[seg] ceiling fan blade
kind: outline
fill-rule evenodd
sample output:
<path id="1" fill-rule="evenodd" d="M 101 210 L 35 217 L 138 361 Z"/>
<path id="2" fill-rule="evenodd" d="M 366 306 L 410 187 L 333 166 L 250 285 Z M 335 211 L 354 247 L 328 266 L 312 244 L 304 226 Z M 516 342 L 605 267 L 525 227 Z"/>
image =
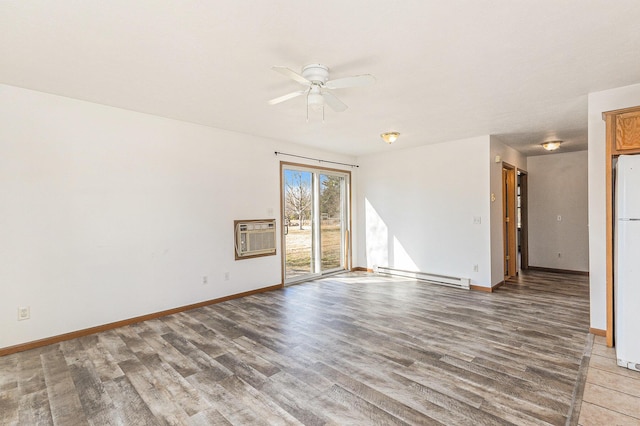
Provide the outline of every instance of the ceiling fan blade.
<path id="1" fill-rule="evenodd" d="M 374 75 L 369 74 L 355 76 L 342 78 L 334 80 L 327 81 L 323 86 L 329 89 L 335 89 L 351 87 L 357 87 L 370 85 L 375 83 L 376 80 Z"/>
<path id="2" fill-rule="evenodd" d="M 301 95 L 307 92 L 306 90 L 302 90 L 302 91 L 293 92 L 270 100 L 267 102 L 271 105 L 274 105 L 283 102 Z"/>
<path id="3" fill-rule="evenodd" d="M 349 107 L 331 93 L 323 90 L 322 94 L 325 103 L 332 109 L 337 112 L 341 112 L 347 109 Z"/>
<path id="4" fill-rule="evenodd" d="M 280 66 L 273 66 L 272 69 L 273 70 L 289 78 L 290 78 L 299 83 L 307 86 L 311 85 L 311 82 L 301 75 L 286 67 Z"/>

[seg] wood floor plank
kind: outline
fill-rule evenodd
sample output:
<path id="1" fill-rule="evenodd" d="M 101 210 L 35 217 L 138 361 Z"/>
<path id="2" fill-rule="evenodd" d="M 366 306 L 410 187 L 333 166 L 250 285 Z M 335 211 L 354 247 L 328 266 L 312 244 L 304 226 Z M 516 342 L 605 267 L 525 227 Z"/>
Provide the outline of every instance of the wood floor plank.
<path id="1" fill-rule="evenodd" d="M 20 373 L 20 369 L 18 365 L 22 358 L 29 358 L 32 351 L 27 351 L 20 354 L 13 354 L 2 357 L 0 357 L 0 375 L 0 393 L 4 391 L 10 390 L 18 387 L 18 376 Z"/>
<path id="2" fill-rule="evenodd" d="M 44 377 L 44 372 L 42 366 L 42 361 L 40 355 L 43 352 L 40 350 L 34 350 L 24 357 L 20 358 L 17 368 L 18 372 L 17 377 L 20 394 L 25 395 L 46 389 L 46 385 Z"/>
<path id="3" fill-rule="evenodd" d="M 19 413 L 18 415 L 19 419 L 18 424 L 23 425 L 53 425 L 53 420 L 48 400 L 48 394 L 46 389 L 42 389 L 42 390 L 24 395 L 20 398 L 20 404 L 18 409 Z M 0 424 L 9 424 L 8 422 L 4 423 L 0 421 Z"/>
<path id="4" fill-rule="evenodd" d="M 127 360 L 120 363 L 122 369 L 138 394 L 142 399 L 156 418 L 160 419 L 167 424 L 187 424 L 189 416 L 182 409 L 175 404 L 169 390 L 162 386 L 156 386 L 157 382 L 153 372 L 148 370 L 142 361 L 136 358 L 135 360 Z"/>
<path id="5" fill-rule="evenodd" d="M 163 336 L 167 333 L 159 334 L 149 331 L 140 332 L 140 335 L 147 344 L 139 356 L 145 355 L 152 356 L 161 356 L 162 360 L 170 365 L 184 377 L 187 377 L 201 370 L 201 368 L 196 361 L 190 357 L 183 354 L 167 340 Z M 169 328 L 168 334 L 171 332 Z"/>
<path id="6" fill-rule="evenodd" d="M 640 420 L 640 406 L 638 398 L 623 392 L 607 388 L 602 386 L 587 382 L 585 386 L 583 400 L 586 402 L 594 403 L 611 407 L 615 406 L 617 412 Z"/>
<path id="7" fill-rule="evenodd" d="M 376 425 L 407 425 L 409 424 L 383 410 L 373 404 L 338 385 L 334 385 L 331 390 L 330 397 L 346 407 L 360 414 L 366 421 Z M 425 425 L 429 423 L 426 416 L 423 419 Z M 430 424 L 437 424 L 435 421 Z"/>
<path id="8" fill-rule="evenodd" d="M 104 383 L 104 389 L 110 397 L 114 405 L 113 424 L 134 425 L 148 426 L 168 424 L 164 419 L 155 417 L 146 402 L 140 396 L 137 391 L 131 383 L 128 377 L 124 375 Z"/>
<path id="9" fill-rule="evenodd" d="M 108 381 L 124 375 L 115 359 L 107 349 L 99 341 L 98 335 L 84 336 L 78 340 L 82 345 L 88 356 L 91 360 L 96 371 L 99 375 L 102 381 Z"/>
<path id="10" fill-rule="evenodd" d="M 207 410 L 211 406 L 206 401 L 190 383 L 186 381 L 184 377 L 167 363 L 161 360 L 161 356 L 141 356 L 140 359 L 148 370 L 153 373 L 153 385 L 163 389 L 171 396 L 171 400 L 175 405 L 180 407 L 189 417 L 201 411 Z"/>
<path id="11" fill-rule="evenodd" d="M 607 388 L 625 393 L 640 399 L 640 373 L 634 378 L 611 374 L 599 369 L 590 369 L 587 376 L 587 382 Z"/>
<path id="12" fill-rule="evenodd" d="M 238 377 L 230 376 L 219 383 L 237 398 L 243 402 L 245 406 L 258 415 L 261 419 L 266 420 L 268 424 L 295 425 L 301 424 L 298 420 L 274 401 L 268 394 L 258 390 L 243 380 Z"/>
<path id="13" fill-rule="evenodd" d="M 418 424 L 441 424 L 472 425 L 475 423 L 455 412 L 449 411 L 420 397 L 417 393 L 399 386 L 392 372 L 396 370 L 391 367 L 384 368 L 380 362 L 373 362 L 376 368 L 371 368 L 372 360 L 363 357 L 343 356 L 341 352 L 334 351 L 332 357 L 327 359 L 335 370 L 342 372 L 347 377 L 354 378 L 362 383 L 369 383 L 374 389 L 379 390 L 388 395 L 392 395 L 408 407 L 424 415 Z"/>
<path id="14" fill-rule="evenodd" d="M 73 359 L 66 358 L 69 371 L 75 385 L 80 401 L 82 405 L 84 414 L 89 422 L 93 424 L 109 424 L 109 419 L 112 418 L 115 408 L 110 396 L 106 391 L 100 378 L 99 374 L 95 369 L 92 362 L 84 351 L 80 350 L 76 347 L 73 351 Z M 69 348 L 63 348 L 64 352 L 69 355 Z"/>
<path id="15" fill-rule="evenodd" d="M 55 351 L 51 350 L 46 352 L 41 355 L 44 374 L 51 414 L 53 422 L 57 424 L 74 425 L 89 424 L 80 401 L 78 390 L 75 386 L 69 369 L 61 350 Z"/>
<path id="16" fill-rule="evenodd" d="M 282 371 L 269 378 L 271 379 L 262 387 L 261 391 L 267 395 L 276 403 L 295 418 L 305 425 L 323 425 L 331 421 L 325 414 L 324 411 L 326 407 L 316 405 L 318 398 L 327 391 L 318 391 L 317 389 L 309 388 L 306 384 L 295 377 L 283 371 Z"/>
<path id="17" fill-rule="evenodd" d="M 399 423 L 405 422 L 409 424 L 437 424 L 438 422 L 434 419 L 429 417 L 426 413 L 418 411 L 380 391 L 331 367 L 323 363 L 317 363 L 315 369 L 325 376 L 335 381 L 338 386 L 342 389 L 391 415 Z M 347 395 L 342 392 L 343 396 Z"/>
<path id="18" fill-rule="evenodd" d="M 232 424 L 239 425 L 257 425 L 268 424 L 266 420 L 245 404 L 245 397 L 238 398 L 235 394 L 224 387 L 221 383 L 225 380 L 229 380 L 238 379 L 231 375 L 220 382 L 210 383 L 202 373 L 198 373 L 191 376 L 187 380 L 200 391 L 203 396 L 207 399 L 214 409 L 218 411 L 228 421 Z"/>
<path id="19" fill-rule="evenodd" d="M 591 357 L 589 367 L 601 370 L 632 379 L 639 379 L 639 373 L 630 369 L 622 368 L 611 362 L 610 358 L 600 356 L 594 353 Z"/>
<path id="20" fill-rule="evenodd" d="M 465 418 L 467 424 L 484 425 L 511 425 L 512 423 L 495 415 L 484 411 L 479 408 L 483 405 L 476 406 L 466 403 L 464 400 L 451 396 L 436 389 L 431 384 L 425 385 L 415 382 L 409 382 L 408 387 L 416 392 L 422 398 L 430 402 L 443 408 L 448 412 L 456 413 L 460 417 Z"/>
<path id="21" fill-rule="evenodd" d="M 11 425 L 18 424 L 20 400 L 20 395 L 17 387 L 15 387 L 10 389 L 0 392 L 0 424 L 5 425 Z"/>
<path id="22" fill-rule="evenodd" d="M 200 412 L 192 416 L 189 420 L 189 426 L 208 426 L 212 425 L 221 426 L 230 426 L 233 424 L 227 420 L 218 410 L 212 408 L 207 410 Z"/>
<path id="23" fill-rule="evenodd" d="M 128 360 L 135 359 L 135 355 L 122 339 L 116 330 L 111 330 L 97 334 L 98 341 L 101 347 L 108 352 L 111 358 L 117 363 Z"/>
<path id="24" fill-rule="evenodd" d="M 495 415 L 507 422 L 519 425 L 549 424 L 550 423 L 541 419 L 542 413 L 538 412 L 539 408 L 526 401 L 512 396 L 499 387 L 487 385 L 490 381 L 485 383 L 477 378 L 470 380 L 467 376 L 463 378 L 459 375 L 452 374 L 448 379 L 442 376 L 442 372 L 435 367 L 429 373 L 409 371 L 403 376 L 398 373 L 400 383 L 411 383 L 416 390 L 431 389 L 445 396 L 449 396 L 463 403 L 469 397 L 461 398 L 457 396 L 461 393 L 481 398 L 481 403 L 477 408 L 490 415 Z M 465 413 L 464 422 L 474 424 L 475 419 L 469 416 L 474 412 L 468 407 L 460 412 L 456 411 L 450 411 L 459 415 Z M 565 424 L 559 416 L 556 423 L 550 424 Z M 447 424 L 453 424 L 464 423 L 461 419 Z M 452 385 L 456 386 L 453 392 L 449 390 Z M 470 407 L 474 404 L 467 403 Z M 445 406 L 451 408 L 451 404 Z"/>
<path id="25" fill-rule="evenodd" d="M 616 411 L 602 407 L 598 405 L 586 402 L 583 402 L 578 425 L 589 426 L 609 425 L 632 426 L 640 426 L 640 419 L 627 416 Z"/>

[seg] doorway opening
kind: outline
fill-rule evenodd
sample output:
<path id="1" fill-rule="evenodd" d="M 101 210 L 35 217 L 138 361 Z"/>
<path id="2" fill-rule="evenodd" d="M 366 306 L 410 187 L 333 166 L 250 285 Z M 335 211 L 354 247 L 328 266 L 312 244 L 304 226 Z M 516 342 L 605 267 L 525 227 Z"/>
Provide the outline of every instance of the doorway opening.
<path id="1" fill-rule="evenodd" d="M 529 266 L 528 261 L 528 205 L 527 190 L 528 176 L 525 171 L 518 169 L 517 172 L 517 242 L 518 254 L 517 270 L 527 270 Z"/>
<path id="2" fill-rule="evenodd" d="M 333 273 L 349 269 L 350 257 L 350 172 L 281 162 L 281 175 L 283 270 L 283 281 L 285 285 L 312 279 L 328 273 Z"/>
<path id="3" fill-rule="evenodd" d="M 516 172 L 515 167 L 503 162 L 502 175 L 503 221 L 504 273 L 505 281 L 517 275 L 517 234 L 516 230 L 517 226 L 516 189 Z"/>

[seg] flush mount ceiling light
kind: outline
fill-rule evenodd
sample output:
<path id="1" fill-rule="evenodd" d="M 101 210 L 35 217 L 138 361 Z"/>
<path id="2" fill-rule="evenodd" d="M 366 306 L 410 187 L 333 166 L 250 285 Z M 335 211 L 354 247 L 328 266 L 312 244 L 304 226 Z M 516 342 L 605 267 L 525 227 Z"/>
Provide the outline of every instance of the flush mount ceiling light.
<path id="1" fill-rule="evenodd" d="M 548 141 L 541 144 L 544 149 L 548 151 L 553 151 L 559 148 L 559 147 L 562 142 L 563 141 L 557 140 L 555 141 Z"/>
<path id="2" fill-rule="evenodd" d="M 399 132 L 385 132 L 387 133 L 383 133 L 379 136 L 388 144 L 391 144 L 395 142 L 398 138 L 400 134 Z"/>

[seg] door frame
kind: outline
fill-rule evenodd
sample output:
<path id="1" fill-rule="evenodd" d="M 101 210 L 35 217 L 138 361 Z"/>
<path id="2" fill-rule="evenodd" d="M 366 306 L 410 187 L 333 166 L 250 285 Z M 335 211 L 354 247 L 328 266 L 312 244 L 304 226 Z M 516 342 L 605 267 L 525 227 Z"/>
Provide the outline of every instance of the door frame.
<path id="1" fill-rule="evenodd" d="M 517 276 L 517 265 L 516 258 L 517 254 L 516 239 L 516 171 L 516 167 L 503 161 L 502 166 L 502 191 L 503 209 L 502 213 L 503 231 L 503 265 L 505 266 L 504 275 L 505 280 Z M 510 211 L 510 215 L 506 214 Z"/>
<path id="2" fill-rule="evenodd" d="M 314 173 L 323 173 L 321 172 L 336 173 L 345 176 L 345 221 L 344 219 L 345 232 L 342 239 L 344 250 L 343 256 L 344 268 L 338 271 L 333 270 L 326 273 L 331 274 L 339 272 L 352 270 L 352 210 L 351 171 L 347 170 L 323 167 L 300 163 L 280 161 L 280 220 L 282 224 L 281 229 L 281 282 L 283 286 L 289 285 L 308 280 L 311 274 L 305 278 L 298 280 L 286 282 L 286 244 L 285 225 L 283 220 L 285 211 L 284 179 L 284 169 L 300 169 Z M 320 250 L 320 240 L 317 247 L 312 247 L 312 256 L 316 256 L 315 252 Z M 314 240 L 320 232 L 319 228 L 314 225 Z M 313 277 L 318 277 L 323 275 L 321 271 L 313 274 Z M 315 204 L 320 202 L 314 199 L 314 209 L 316 208 Z M 314 179 L 312 179 L 312 187 L 314 184 Z M 315 262 L 316 258 L 311 260 Z"/>
<path id="3" fill-rule="evenodd" d="M 521 261 L 520 265 L 520 269 L 525 270 L 529 269 L 528 256 L 528 172 L 518 168 L 517 171 L 520 181 L 520 208 L 521 218 L 520 249 L 520 257 Z"/>

